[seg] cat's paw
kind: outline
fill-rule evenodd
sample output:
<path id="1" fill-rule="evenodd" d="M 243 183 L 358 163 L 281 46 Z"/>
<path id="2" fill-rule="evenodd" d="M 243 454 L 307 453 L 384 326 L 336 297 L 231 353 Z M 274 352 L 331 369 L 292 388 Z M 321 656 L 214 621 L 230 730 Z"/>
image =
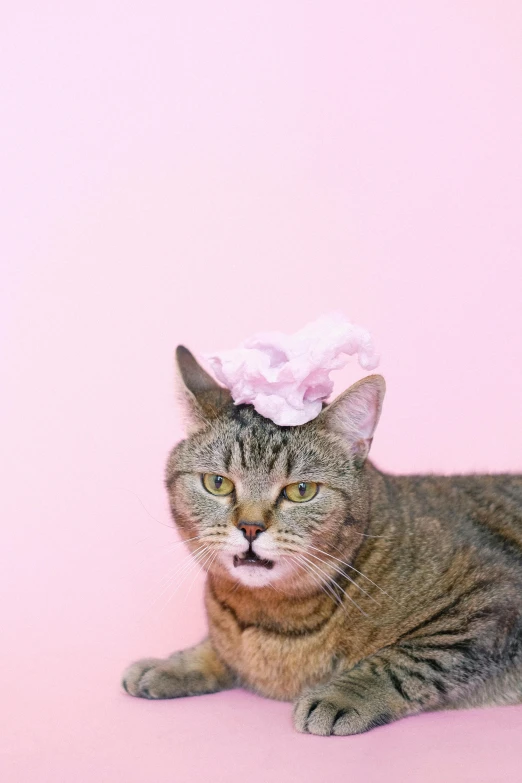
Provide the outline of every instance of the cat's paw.
<path id="1" fill-rule="evenodd" d="M 175 698 L 191 694 L 190 683 L 176 664 L 175 660 L 169 659 L 146 658 L 132 664 L 125 670 L 122 680 L 122 687 L 131 695 L 151 699 L 162 699 Z"/>
<path id="2" fill-rule="evenodd" d="M 294 705 L 293 719 L 295 728 L 300 732 L 324 736 L 333 735 L 350 735 L 362 733 L 378 726 L 384 725 L 394 720 L 394 716 L 371 698 L 363 699 L 348 691 L 334 686 L 325 687 L 311 691 L 299 698 Z"/>

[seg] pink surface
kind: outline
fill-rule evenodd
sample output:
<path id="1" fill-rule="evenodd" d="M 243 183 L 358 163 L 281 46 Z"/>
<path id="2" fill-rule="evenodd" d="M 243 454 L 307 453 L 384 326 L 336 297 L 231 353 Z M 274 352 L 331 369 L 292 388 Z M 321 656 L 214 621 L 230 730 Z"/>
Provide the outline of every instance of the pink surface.
<path id="1" fill-rule="evenodd" d="M 202 353 L 232 347 L 258 330 L 292 331 L 324 312 L 339 310 L 371 330 L 381 351 L 389 392 L 372 454 L 379 465 L 393 471 L 522 470 L 522 265 L 522 89 L 521 4 L 516 0 L 496 2 L 185 2 L 22 2 L 3 9 L 0 42 L 2 201 L 2 405 L 2 593 L 0 776 L 2 782 L 211 781 L 322 780 L 491 782 L 521 780 L 522 707 L 430 715 L 403 721 L 360 737 L 324 739 L 294 734 L 288 706 L 239 692 L 161 703 L 132 699 L 119 690 L 120 671 L 131 659 L 164 653 L 198 640 L 204 631 L 200 581 L 163 593 L 162 579 L 183 557 L 171 531 L 149 517 L 138 498 L 161 523 L 169 524 L 162 475 L 166 453 L 182 432 L 172 393 L 172 351 L 179 341 Z M 361 373 L 354 362 L 336 377 L 337 391 Z"/>

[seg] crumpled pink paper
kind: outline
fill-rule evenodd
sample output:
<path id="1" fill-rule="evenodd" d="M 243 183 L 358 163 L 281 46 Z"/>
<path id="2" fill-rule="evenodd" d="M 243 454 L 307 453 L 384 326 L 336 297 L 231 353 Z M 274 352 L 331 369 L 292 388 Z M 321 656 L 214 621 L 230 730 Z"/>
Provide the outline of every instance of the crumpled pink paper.
<path id="1" fill-rule="evenodd" d="M 328 374 L 333 370 L 342 368 L 347 364 L 351 355 L 358 354 L 359 365 L 369 371 L 378 365 L 379 359 L 368 331 L 350 322 L 340 314 L 324 315 L 292 335 L 275 332 L 261 333 L 245 341 L 238 349 L 225 351 L 205 356 L 217 380 L 229 389 L 235 404 L 252 404 L 258 413 L 282 426 L 294 426 L 303 424 L 315 418 L 321 410 L 323 401 L 331 394 L 334 385 Z"/>

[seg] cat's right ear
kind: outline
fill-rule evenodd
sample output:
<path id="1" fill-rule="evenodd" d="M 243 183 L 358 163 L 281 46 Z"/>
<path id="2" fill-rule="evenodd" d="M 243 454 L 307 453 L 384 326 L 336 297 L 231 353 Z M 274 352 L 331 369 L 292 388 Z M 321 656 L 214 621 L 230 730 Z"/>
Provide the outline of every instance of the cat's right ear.
<path id="1" fill-rule="evenodd" d="M 189 350 L 181 345 L 176 348 L 176 361 L 178 372 L 178 395 L 185 412 L 187 428 L 189 435 L 203 428 L 225 408 L 232 403 L 230 392 L 217 384 L 215 380 L 202 368 Z"/>
<path id="2" fill-rule="evenodd" d="M 384 378 L 379 375 L 371 375 L 363 378 L 354 384 L 331 403 L 324 408 L 317 418 L 317 424 L 341 436 L 354 456 L 356 464 L 362 465 L 370 449 L 374 433 L 379 420 L 386 388 Z"/>

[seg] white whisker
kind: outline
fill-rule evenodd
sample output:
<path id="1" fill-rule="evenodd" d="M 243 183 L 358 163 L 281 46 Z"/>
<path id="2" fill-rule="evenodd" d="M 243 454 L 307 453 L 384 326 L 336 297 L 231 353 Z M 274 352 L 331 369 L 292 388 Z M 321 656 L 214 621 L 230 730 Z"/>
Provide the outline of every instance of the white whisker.
<path id="1" fill-rule="evenodd" d="M 292 565 L 296 565 L 296 568 L 294 568 L 294 572 L 299 576 L 297 568 L 300 568 L 312 577 L 315 583 L 319 585 L 321 592 L 325 592 L 327 594 L 324 586 L 324 582 L 320 579 L 307 567 L 306 563 L 297 561 L 297 556 L 293 556 L 289 555 L 293 561 Z"/>
<path id="2" fill-rule="evenodd" d="M 153 553 L 146 557 L 138 563 L 135 574 L 140 575 L 146 571 L 148 566 L 161 558 L 164 558 L 170 555 L 175 551 L 175 547 L 189 542 L 203 540 L 209 540 L 208 534 L 196 536 L 185 541 L 179 540 L 160 545 L 162 551 Z"/>
<path id="3" fill-rule="evenodd" d="M 161 521 L 152 515 L 138 495 L 130 489 L 123 487 L 115 487 L 118 489 L 128 492 L 133 495 L 134 495 L 149 517 L 163 526 L 170 527 L 168 528 L 173 529 L 173 525 L 165 523 Z"/>
<path id="4" fill-rule="evenodd" d="M 344 577 L 365 595 L 374 603 L 378 606 L 381 606 L 377 600 L 354 580 L 343 570 L 339 568 L 333 563 L 328 563 L 328 562 L 309 551 L 300 548 L 297 550 L 293 550 L 302 555 L 306 553 L 321 563 L 331 568 Z M 337 557 L 332 559 L 337 560 Z M 343 589 L 339 586 L 338 584 L 339 589 Z"/>
<path id="5" fill-rule="evenodd" d="M 302 555 L 298 555 L 297 558 L 304 566 L 308 568 L 309 573 L 315 573 L 318 577 L 326 593 L 326 590 L 333 597 L 335 602 L 346 611 L 339 596 L 332 587 L 330 577 L 326 575 L 310 561 Z"/>
<path id="6" fill-rule="evenodd" d="M 309 548 L 313 549 L 336 560 L 346 566 L 350 568 L 361 576 L 373 585 L 382 593 L 388 597 L 392 600 L 395 600 L 382 588 L 378 585 L 372 580 L 349 563 L 338 558 L 331 554 L 309 544 Z"/>
<path id="7" fill-rule="evenodd" d="M 308 568 L 307 564 L 304 562 L 299 562 L 296 556 L 291 558 L 297 565 L 297 567 L 302 569 L 306 573 L 311 576 L 315 583 L 320 587 L 320 591 L 328 595 L 323 580 L 317 577 L 312 570 Z M 297 572 L 295 569 L 294 571 L 296 574 Z"/>
<path id="8" fill-rule="evenodd" d="M 180 581 L 176 584 L 173 595 L 189 573 L 195 568 L 199 560 L 203 558 L 206 554 L 207 546 L 202 546 L 201 550 L 195 555 L 190 556 L 183 564 L 181 568 L 176 570 L 174 574 L 170 576 L 167 583 L 159 595 L 153 602 L 151 608 L 156 604 L 165 593 L 165 592 L 171 588 L 174 581 L 180 577 L 182 577 Z"/>
<path id="9" fill-rule="evenodd" d="M 337 587 L 348 599 L 364 616 L 368 617 L 367 613 L 366 613 L 352 597 L 336 583 L 335 583 Z M 325 571 L 314 563 L 313 563 L 303 554 L 301 554 L 300 557 L 305 559 L 308 563 L 311 566 L 320 573 L 324 575 L 330 582 L 331 578 Z"/>
<path id="10" fill-rule="evenodd" d="M 171 581 L 187 564 L 191 562 L 198 553 L 206 548 L 206 544 L 202 544 L 192 553 L 188 552 L 183 555 L 182 559 L 174 564 L 173 568 L 168 571 L 157 579 L 150 589 L 155 589 L 155 587 L 161 585 L 162 582 Z"/>
<path id="11" fill-rule="evenodd" d="M 347 575 L 345 571 L 339 568 L 335 565 L 326 561 L 310 552 L 308 552 L 308 556 L 309 555 L 325 565 L 334 569 L 338 573 L 343 576 L 352 584 L 356 587 L 373 602 L 378 606 L 381 606 L 378 601 L 355 581 L 351 577 Z"/>
<path id="12" fill-rule="evenodd" d="M 194 577 L 185 595 L 185 602 L 200 572 L 206 573 L 205 572 L 206 569 L 207 571 L 215 560 L 220 550 L 216 549 L 217 550 L 211 550 L 208 557 L 198 564 L 198 568 Z"/>

